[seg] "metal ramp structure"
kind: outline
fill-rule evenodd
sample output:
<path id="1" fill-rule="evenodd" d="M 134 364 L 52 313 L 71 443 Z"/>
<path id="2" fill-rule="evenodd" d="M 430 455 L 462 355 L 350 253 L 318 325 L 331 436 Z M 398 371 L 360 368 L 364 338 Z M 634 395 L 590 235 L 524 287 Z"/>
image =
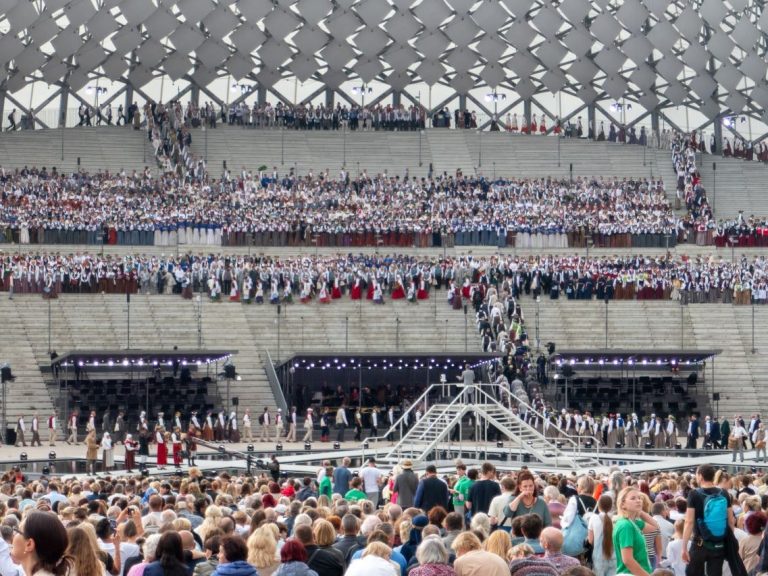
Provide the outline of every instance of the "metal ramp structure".
<path id="1" fill-rule="evenodd" d="M 369 443 L 386 441 L 389 434 L 399 430 L 399 440 L 379 459 L 394 465 L 405 457 L 417 463 L 425 463 L 436 459 L 439 452 L 457 450 L 471 442 L 479 448 L 484 443 L 502 441 L 509 454 L 529 455 L 531 460 L 556 468 L 581 469 L 600 466 L 600 462 L 594 453 L 585 451 L 578 440 L 568 436 L 562 430 L 555 428 L 558 438 L 548 438 L 497 399 L 495 392 L 503 393 L 524 412 L 536 412 L 519 398 L 493 384 L 458 385 L 459 392 L 455 397 L 446 399 L 444 394 L 446 385 L 434 384 L 427 389 L 383 436 L 365 439 Z M 472 432 L 469 439 L 465 437 L 465 428 L 463 424 L 466 419 L 470 419 Z M 414 422 L 417 411 L 425 407 L 423 416 Z M 430 397 L 441 398 L 438 402 L 427 404 Z"/>

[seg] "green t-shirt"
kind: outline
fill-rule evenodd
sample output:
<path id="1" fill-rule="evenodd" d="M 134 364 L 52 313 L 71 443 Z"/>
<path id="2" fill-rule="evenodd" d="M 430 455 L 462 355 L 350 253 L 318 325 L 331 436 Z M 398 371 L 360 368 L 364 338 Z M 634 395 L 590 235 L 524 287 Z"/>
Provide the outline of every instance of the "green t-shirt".
<path id="1" fill-rule="evenodd" d="M 319 486 L 319 495 L 325 495 L 329 498 L 332 498 L 332 486 L 330 478 L 326 475 L 321 479 Z"/>
<path id="2" fill-rule="evenodd" d="M 454 489 L 456 492 L 453 496 L 453 506 L 460 506 L 465 505 L 468 498 L 469 492 L 474 482 L 465 475 L 460 478 L 455 484 Z"/>
<path id="3" fill-rule="evenodd" d="M 345 494 L 344 499 L 350 502 L 355 502 L 367 499 L 367 495 L 360 490 L 355 489 L 351 489 Z"/>
<path id="4" fill-rule="evenodd" d="M 625 548 L 632 548 L 633 559 L 648 573 L 652 572 L 647 552 L 645 539 L 642 533 L 645 523 L 640 519 L 633 521 L 623 517 L 616 520 L 613 531 L 613 541 L 617 563 L 616 574 L 630 574 L 631 572 L 626 566 L 622 559 L 621 550 Z"/>

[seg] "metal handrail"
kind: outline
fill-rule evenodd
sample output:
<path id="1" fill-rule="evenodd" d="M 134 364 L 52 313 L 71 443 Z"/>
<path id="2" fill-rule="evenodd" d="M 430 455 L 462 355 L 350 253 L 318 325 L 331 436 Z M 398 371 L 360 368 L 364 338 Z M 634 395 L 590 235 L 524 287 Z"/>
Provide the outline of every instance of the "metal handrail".
<path id="1" fill-rule="evenodd" d="M 277 374 L 274 368 L 274 364 L 268 349 L 264 349 L 268 360 L 265 364 L 265 371 L 278 407 L 282 409 L 283 414 L 288 415 L 288 406 Z"/>
<path id="2" fill-rule="evenodd" d="M 387 430 L 383 435 L 363 438 L 363 444 L 372 442 L 373 441 L 385 441 L 389 435 L 399 429 L 400 437 L 402 437 L 403 424 L 405 417 L 415 411 L 422 401 L 424 401 L 425 413 L 429 409 L 426 403 L 429 394 L 432 389 L 438 386 L 444 386 L 441 384 L 432 384 L 413 402 Z"/>
<path id="3" fill-rule="evenodd" d="M 579 443 L 574 441 L 566 435 L 565 438 L 573 448 L 573 450 L 564 450 L 556 445 L 558 439 L 548 438 L 534 427 L 524 422 L 519 415 L 514 415 L 518 420 L 529 428 L 531 432 L 546 443 L 554 446 L 556 463 L 559 457 L 565 455 L 566 452 L 574 452 L 581 455 L 581 447 Z M 494 397 L 485 390 L 478 386 L 480 393 L 484 396 L 488 398 L 490 404 L 498 406 L 505 410 L 509 410 Z M 497 384 L 483 385 L 498 388 L 505 394 L 510 394 L 513 398 L 518 399 L 512 393 L 507 391 Z M 493 418 L 494 417 L 486 413 L 486 418 Z M 521 400 L 520 403 L 526 405 Z"/>
<path id="4" fill-rule="evenodd" d="M 573 436 L 564 431 L 555 424 L 551 423 L 549 426 L 554 428 L 559 434 L 558 439 L 566 440 L 570 443 L 576 446 L 576 452 L 581 453 L 581 446 L 580 439 L 591 439 L 596 449 L 596 454 L 599 454 L 600 448 L 600 443 L 597 437 L 591 434 L 577 435 L 575 441 Z M 527 412 L 531 412 L 542 419 L 542 423 L 548 419 L 544 415 L 522 399 L 509 390 L 506 389 L 497 384 L 485 384 L 492 386 L 497 387 L 502 389 L 503 394 L 508 395 L 517 402 L 518 406 L 524 406 Z"/>

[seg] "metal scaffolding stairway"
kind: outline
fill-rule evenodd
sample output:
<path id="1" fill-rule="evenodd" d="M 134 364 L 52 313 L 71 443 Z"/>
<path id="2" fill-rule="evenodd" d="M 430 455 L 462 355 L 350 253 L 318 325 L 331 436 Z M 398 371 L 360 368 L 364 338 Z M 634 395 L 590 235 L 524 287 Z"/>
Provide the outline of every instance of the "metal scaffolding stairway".
<path id="1" fill-rule="evenodd" d="M 546 465 L 560 468 L 579 469 L 600 466 L 599 461 L 594 454 L 583 452 L 578 440 L 567 437 L 561 430 L 557 440 L 548 438 L 527 423 L 517 414 L 499 402 L 494 395 L 499 387 L 489 384 L 460 385 L 458 394 L 448 402 L 442 394 L 447 386 L 433 383 L 409 408 L 393 426 L 382 436 L 366 439 L 367 443 L 384 441 L 391 432 L 400 431 L 400 440 L 380 459 L 393 464 L 405 458 L 418 462 L 426 462 L 435 459 L 438 451 L 449 451 L 468 446 L 468 441 L 478 446 L 489 442 L 489 431 L 495 431 L 493 443 L 498 439 L 503 440 L 505 450 L 512 454 L 528 455 L 534 460 Z M 522 412 L 534 410 L 518 398 L 504 391 Z M 465 420 L 471 421 L 473 432 L 469 441 L 464 436 L 466 426 L 462 425 Z M 417 410 L 426 407 L 423 416 L 414 422 Z M 428 398 L 438 397 L 442 400 L 427 406 Z"/>

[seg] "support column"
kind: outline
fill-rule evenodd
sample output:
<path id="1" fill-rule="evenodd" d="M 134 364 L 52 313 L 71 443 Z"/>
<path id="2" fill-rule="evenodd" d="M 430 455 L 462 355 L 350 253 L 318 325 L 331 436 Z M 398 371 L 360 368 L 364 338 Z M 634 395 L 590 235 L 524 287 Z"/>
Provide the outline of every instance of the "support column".
<path id="1" fill-rule="evenodd" d="M 715 118 L 713 125 L 713 130 L 715 139 L 716 147 L 716 155 L 722 155 L 723 140 L 722 125 L 722 121 L 720 116 Z"/>
<path id="2" fill-rule="evenodd" d="M 532 104 L 530 99 L 525 99 L 523 103 L 523 115 L 524 121 L 526 126 L 530 129 L 531 124 L 532 112 Z"/>
<path id="3" fill-rule="evenodd" d="M 392 99 L 393 107 L 399 107 L 401 104 L 401 95 L 402 97 L 401 91 L 397 90 L 394 90 L 392 94 Z"/>
<path id="4" fill-rule="evenodd" d="M 651 128 L 655 133 L 657 138 L 660 138 L 660 121 L 658 109 L 651 112 Z M 654 146 L 658 146 L 659 142 L 657 141 L 652 143 Z"/>
<path id="5" fill-rule="evenodd" d="M 67 88 L 63 88 L 60 95 L 59 104 L 59 110 L 58 127 L 62 128 L 67 126 L 66 125 L 67 110 L 68 104 L 69 91 Z M 2 118 L 2 110 L 0 110 L 0 118 Z"/>
<path id="6" fill-rule="evenodd" d="M 325 107 L 328 108 L 333 108 L 334 106 L 335 94 L 332 88 L 326 88 L 325 93 Z"/>
<path id="7" fill-rule="evenodd" d="M 463 111 L 467 109 L 467 98 L 465 94 L 463 94 L 459 96 L 459 108 L 462 113 L 463 113 Z"/>
<path id="8" fill-rule="evenodd" d="M 200 90 L 198 86 L 193 84 L 190 91 L 190 100 L 193 105 L 199 107 L 200 94 Z"/>
<path id="9" fill-rule="evenodd" d="M 589 140 L 594 140 L 595 138 L 596 109 L 594 103 L 587 105 L 587 132 Z"/>
<path id="10" fill-rule="evenodd" d="M 1 129 L 5 120 L 4 107 L 6 96 L 6 91 L 4 90 L 0 90 L 0 127 Z"/>
<path id="11" fill-rule="evenodd" d="M 259 85 L 257 88 L 257 101 L 259 106 L 264 106 L 267 101 L 267 91 L 265 87 Z"/>
<path id="12" fill-rule="evenodd" d="M 125 80 L 127 88 L 125 94 L 125 100 L 124 111 L 127 116 L 128 110 L 133 103 L 134 95 L 134 91 L 132 85 L 129 80 Z M 132 69 L 137 63 L 136 55 L 135 51 L 131 53 L 130 62 L 131 60 L 130 68 Z"/>

